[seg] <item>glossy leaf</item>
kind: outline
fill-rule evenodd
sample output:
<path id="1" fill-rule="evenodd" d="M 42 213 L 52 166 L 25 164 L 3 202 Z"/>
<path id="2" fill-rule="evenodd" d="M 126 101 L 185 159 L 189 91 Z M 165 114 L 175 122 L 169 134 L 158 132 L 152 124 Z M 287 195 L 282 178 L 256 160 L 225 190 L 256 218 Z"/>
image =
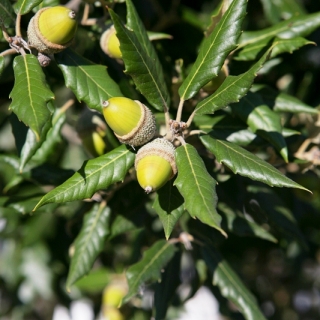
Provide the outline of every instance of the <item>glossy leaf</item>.
<path id="1" fill-rule="evenodd" d="M 72 90 L 78 99 L 83 101 L 91 108 L 101 112 L 102 110 L 102 102 L 114 96 L 123 96 L 118 86 L 115 82 L 109 75 L 105 66 L 95 64 L 79 55 L 70 49 L 68 49 L 56 55 L 56 59 L 65 79 L 66 86 Z"/>
<path id="2" fill-rule="evenodd" d="M 144 46 L 144 42 L 140 43 L 141 39 L 139 39 L 135 32 L 130 30 L 124 26 L 119 17 L 113 10 L 109 9 L 109 12 L 113 21 L 120 43 L 120 47 L 126 70 L 125 72 L 131 76 L 137 88 L 145 97 L 152 106 L 161 111 L 165 108 L 168 108 L 170 103 L 170 98 L 162 76 L 163 72 L 159 63 L 155 62 L 153 57 L 149 55 L 150 49 L 148 45 L 148 52 Z M 132 23 L 138 24 L 141 28 L 140 22 L 138 22 L 132 18 L 131 24 Z"/>
<path id="3" fill-rule="evenodd" d="M 163 225 L 164 230 L 166 239 L 168 240 L 173 229 L 176 223 L 184 211 L 184 201 L 181 195 L 178 191 L 176 187 L 172 185 L 172 181 L 169 181 L 168 183 L 157 191 L 157 195 L 153 207 L 157 213 Z"/>
<path id="4" fill-rule="evenodd" d="M 255 222 L 251 220 L 246 219 L 240 211 L 235 210 L 225 203 L 219 202 L 218 205 L 219 212 L 222 212 L 225 217 L 226 222 L 228 230 L 240 236 L 253 236 L 270 241 L 276 243 L 277 239 L 269 232 L 264 228 Z"/>
<path id="5" fill-rule="evenodd" d="M 207 38 L 205 38 L 200 48 L 198 56 L 188 75 L 179 88 L 179 94 L 182 100 L 187 100 L 194 96 L 199 90 L 202 87 L 217 75 L 229 53 L 236 48 L 239 37 L 241 33 L 241 26 L 246 13 L 247 0 L 234 0 L 212 32 Z"/>
<path id="6" fill-rule="evenodd" d="M 8 28 L 14 26 L 15 22 L 15 13 L 9 0 L 1 0 L 0 3 L 0 25 L 4 25 L 5 28 Z M 1 71 L 1 67 L 0 69 Z"/>
<path id="7" fill-rule="evenodd" d="M 287 39 L 283 39 L 276 37 L 272 42 L 272 37 L 268 37 L 270 38 L 265 38 L 252 44 L 248 45 L 241 50 L 235 57 L 236 60 L 244 61 L 253 60 L 257 58 L 262 51 L 272 43 L 273 45 L 273 49 L 271 55 L 272 59 L 273 58 L 282 53 L 291 53 L 296 50 L 306 45 L 311 44 L 315 44 L 315 43 L 306 39 L 302 37 L 298 37 Z"/>
<path id="8" fill-rule="evenodd" d="M 89 273 L 95 260 L 104 247 L 104 243 L 106 238 L 109 233 L 109 229 L 110 209 L 103 203 L 99 204 L 95 204 L 91 210 L 85 215 L 82 228 L 74 243 L 74 253 L 72 257 L 66 285 L 68 291 L 77 280 Z"/>
<path id="9" fill-rule="evenodd" d="M 224 235 L 226 235 L 224 231 L 220 228 L 221 216 L 216 212 L 217 198 L 215 189 L 216 185 L 216 182 L 207 171 L 203 161 L 194 147 L 188 144 L 180 146 L 176 150 L 176 160 L 178 171 L 178 175 L 174 183 L 183 197 L 185 202 L 185 208 L 193 218 L 197 218 L 202 222 L 217 229 Z"/>
<path id="10" fill-rule="evenodd" d="M 242 313 L 246 320 L 266 320 L 259 307 L 255 298 L 249 290 L 244 285 L 240 278 L 230 266 L 227 261 L 222 258 L 217 251 L 212 248 L 206 246 L 202 248 L 202 253 L 205 261 L 208 267 L 212 274 L 212 284 L 219 287 L 221 294 L 226 298 L 233 302 L 239 309 L 241 313 Z"/>
<path id="11" fill-rule="evenodd" d="M 138 293 L 139 287 L 147 282 L 151 283 L 157 281 L 161 278 L 161 274 L 162 270 L 172 258 L 177 248 L 171 243 L 164 240 L 159 240 L 151 247 L 145 251 L 143 256 L 141 260 L 137 263 L 133 265 L 127 270 L 126 275 L 128 283 L 129 289 L 128 293 L 123 299 L 123 303 L 127 302 L 134 296 Z"/>
<path id="12" fill-rule="evenodd" d="M 306 36 L 316 29 L 320 26 L 320 12 L 306 15 L 299 15 L 281 22 L 271 27 L 267 28 L 257 31 L 247 31 L 242 34 L 240 38 L 240 43 L 238 49 L 239 50 L 248 46 L 248 45 L 256 43 L 264 40 L 271 39 L 276 36 L 282 39 L 292 39 L 298 37 L 302 37 Z"/>
<path id="13" fill-rule="evenodd" d="M 136 155 L 130 151 L 126 146 L 123 145 L 106 154 L 91 160 L 86 161 L 83 165 L 81 169 L 77 172 L 69 179 L 59 186 L 46 194 L 38 203 L 34 210 L 45 204 L 53 202 L 57 202 L 61 203 L 71 201 L 89 198 L 97 191 L 103 189 L 116 182 L 122 181 L 127 172 L 132 166 Z"/>
<path id="14" fill-rule="evenodd" d="M 214 93 L 198 103 L 195 110 L 195 115 L 209 114 L 213 113 L 218 110 L 227 106 L 231 103 L 237 102 L 247 93 L 250 88 L 257 73 L 264 63 L 269 55 L 270 51 L 268 51 L 261 57 L 259 61 L 254 64 L 248 71 L 237 76 L 228 76 L 221 85 Z"/>
<path id="15" fill-rule="evenodd" d="M 14 8 L 15 11 L 18 15 L 18 13 L 22 15 L 26 14 L 32 10 L 35 6 L 39 5 L 42 1 L 43 0 L 19 0 L 15 3 Z"/>
<path id="16" fill-rule="evenodd" d="M 54 95 L 48 87 L 46 83 L 45 76 L 41 68 L 37 59 L 34 55 L 28 54 L 15 57 L 13 65 L 14 70 L 15 82 L 13 89 L 10 94 L 12 101 L 10 108 L 18 117 L 22 121 L 34 131 L 36 138 L 38 141 L 42 135 L 42 131 L 47 122 L 50 121 L 51 114 L 46 103 L 53 99 Z"/>
<path id="17" fill-rule="evenodd" d="M 248 151 L 237 145 L 226 141 L 215 139 L 208 135 L 205 135 L 200 138 L 206 148 L 212 152 L 220 163 L 222 163 L 232 170 L 235 174 L 239 174 L 248 178 L 265 183 L 271 186 L 296 188 L 308 191 L 310 191 L 296 183 L 284 175 L 268 163 Z"/>
<path id="18" fill-rule="evenodd" d="M 160 101 L 162 100 L 162 108 L 165 102 L 168 109 L 170 105 L 170 95 L 167 89 L 164 76 L 162 67 L 154 47 L 150 41 L 151 33 L 147 32 L 142 22 L 139 17 L 137 12 L 131 0 L 126 0 L 127 10 L 127 21 L 126 26 L 131 30 L 133 30 L 139 42 L 142 46 L 147 56 L 151 59 L 155 69 L 157 73 L 153 75 L 157 84 L 162 92 L 159 92 L 163 97 Z M 127 68 L 127 54 L 123 58 Z M 149 100 L 148 97 L 150 94 L 143 93 L 147 100 L 152 104 Z M 155 32 L 153 36 L 157 35 Z M 158 34 L 159 37 L 162 34 Z M 160 107 L 159 110 L 163 110 Z"/>
<path id="19" fill-rule="evenodd" d="M 287 163 L 288 161 L 288 152 L 285 140 L 282 134 L 282 127 L 280 115 L 269 108 L 265 103 L 261 97 L 257 94 L 249 92 L 247 96 L 241 100 L 238 104 L 234 104 L 232 107 L 233 112 L 239 116 L 242 120 L 246 122 L 252 131 L 260 136 L 272 144 L 279 152 Z"/>
<path id="20" fill-rule="evenodd" d="M 20 170 L 21 171 L 22 171 L 27 162 L 28 162 L 41 146 L 44 142 L 46 140 L 46 136 L 52 125 L 51 121 L 47 121 L 44 126 L 42 132 L 40 139 L 41 140 L 37 140 L 37 138 L 33 131 L 29 129 L 27 134 L 25 143 L 21 151 Z"/>

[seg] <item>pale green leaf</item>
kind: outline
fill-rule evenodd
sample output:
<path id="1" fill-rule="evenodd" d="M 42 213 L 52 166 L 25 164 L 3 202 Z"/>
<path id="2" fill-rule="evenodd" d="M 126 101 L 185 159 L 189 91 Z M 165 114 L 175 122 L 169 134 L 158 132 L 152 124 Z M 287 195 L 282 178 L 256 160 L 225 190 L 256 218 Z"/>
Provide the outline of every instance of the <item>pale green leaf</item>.
<path id="1" fill-rule="evenodd" d="M 178 176 L 174 183 L 183 197 L 185 202 L 185 208 L 193 218 L 197 218 L 202 222 L 210 226 L 215 228 L 225 235 L 225 232 L 220 228 L 221 216 L 216 212 L 217 198 L 215 189 L 216 185 L 216 182 L 207 171 L 203 161 L 194 147 L 188 144 L 180 146 L 176 150 L 176 160 L 178 171 Z"/>
<path id="2" fill-rule="evenodd" d="M 246 320 L 266 320 L 259 307 L 255 298 L 249 290 L 244 285 L 240 278 L 230 266 L 227 261 L 222 258 L 217 251 L 212 248 L 208 248 L 206 245 L 202 249 L 202 253 L 205 261 L 208 267 L 212 274 L 212 284 L 219 287 L 221 294 L 226 298 L 233 302 L 239 309 L 241 313 L 242 313 Z"/>
<path id="3" fill-rule="evenodd" d="M 171 233 L 176 223 L 184 211 L 184 201 L 182 197 L 175 186 L 172 185 L 172 181 L 169 181 L 168 183 L 157 191 L 157 195 L 153 207 L 157 213 L 163 225 L 164 230 L 166 239 L 169 239 Z"/>
<path id="4" fill-rule="evenodd" d="M 226 141 L 215 139 L 208 135 L 201 136 L 201 140 L 207 149 L 212 152 L 220 163 L 222 163 L 232 170 L 235 174 L 239 174 L 248 178 L 262 182 L 271 186 L 297 188 L 308 191 L 307 189 L 291 180 L 271 165 L 248 151 L 237 145 Z"/>
<path id="5" fill-rule="evenodd" d="M 132 166 L 136 155 L 128 149 L 124 144 L 108 153 L 94 159 L 86 161 L 83 165 L 81 169 L 65 182 L 45 195 L 39 202 L 34 209 L 35 210 L 41 206 L 48 203 L 55 202 L 61 203 L 71 201 L 89 198 L 97 191 L 103 189 L 116 182 L 122 181 L 128 171 Z"/>
<path id="6" fill-rule="evenodd" d="M 22 121 L 33 130 L 36 136 L 37 140 L 39 140 L 45 125 L 51 119 L 51 114 L 47 106 L 47 102 L 53 99 L 54 95 L 48 87 L 46 83 L 45 76 L 41 68 L 37 59 L 34 55 L 29 54 L 25 55 L 22 55 L 15 57 L 13 64 L 15 80 L 14 86 L 10 94 L 12 101 L 10 108 L 18 117 Z"/>
<path id="7" fill-rule="evenodd" d="M 217 75 L 229 53 L 236 48 L 239 37 L 241 33 L 241 26 L 246 13 L 247 0 L 234 0 L 212 32 L 202 43 L 198 56 L 188 75 L 179 88 L 179 94 L 182 100 L 187 100 L 194 96 L 200 89 L 202 87 Z"/>
<path id="8" fill-rule="evenodd" d="M 143 41 L 138 38 L 135 31 L 130 30 L 124 26 L 119 17 L 113 10 L 109 9 L 109 12 L 113 21 L 120 43 L 120 47 L 126 70 L 125 72 L 131 76 L 137 88 L 145 97 L 152 106 L 161 111 L 165 108 L 169 108 L 170 100 L 170 96 L 163 79 L 163 72 L 160 63 L 157 63 L 154 57 L 150 56 L 149 54 L 153 55 L 150 46 L 146 51 L 144 40 Z M 135 24 L 139 25 L 139 28 L 142 28 L 141 23 L 134 20 Z M 146 37 L 139 35 L 143 39 Z M 150 42 L 147 38 L 146 40 Z"/>
<path id="9" fill-rule="evenodd" d="M 18 0 L 14 5 L 14 9 L 16 13 L 22 15 L 26 14 L 32 10 L 35 6 L 39 5 L 42 1 L 43 0 Z"/>
<path id="10" fill-rule="evenodd" d="M 103 203 L 99 204 L 95 204 L 91 210 L 92 211 L 87 212 L 84 218 L 83 226 L 74 243 L 74 253 L 72 258 L 66 286 L 69 291 L 70 287 L 78 280 L 85 275 L 88 274 L 94 262 L 98 255 L 103 249 L 105 240 L 109 232 L 110 209 Z"/>
<path id="11" fill-rule="evenodd" d="M 83 101 L 91 108 L 101 112 L 102 110 L 102 102 L 112 97 L 123 96 L 118 85 L 115 82 L 109 75 L 105 66 L 95 64 L 77 54 L 70 49 L 68 49 L 56 55 L 56 59 L 61 70 L 62 70 L 65 80 L 66 86 L 72 90 L 78 99 Z"/>

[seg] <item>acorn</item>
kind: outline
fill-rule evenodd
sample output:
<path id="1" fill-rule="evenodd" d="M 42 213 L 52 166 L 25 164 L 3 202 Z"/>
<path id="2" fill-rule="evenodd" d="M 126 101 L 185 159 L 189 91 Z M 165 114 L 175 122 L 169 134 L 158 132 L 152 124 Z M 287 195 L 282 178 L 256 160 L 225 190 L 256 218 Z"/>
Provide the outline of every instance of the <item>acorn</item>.
<path id="1" fill-rule="evenodd" d="M 177 173 L 177 169 L 175 159 L 175 148 L 171 142 L 163 138 L 158 138 L 154 140 L 141 147 L 137 153 L 135 161 L 135 167 L 137 174 L 137 179 L 141 187 L 148 193 L 156 190 L 160 188 L 168 181 Z"/>
<path id="2" fill-rule="evenodd" d="M 107 29 L 107 30 L 102 33 L 100 40 L 100 46 L 103 51 L 110 57 L 113 58 L 118 59 L 122 58 L 122 54 L 120 48 L 120 43 L 118 38 L 116 35 L 116 31 L 113 25 L 112 26 Z"/>
<path id="3" fill-rule="evenodd" d="M 77 23 L 75 19 L 76 15 L 75 12 L 63 6 L 57 6 L 53 7 L 47 7 L 40 9 L 30 21 L 29 23 L 27 32 L 28 36 L 28 42 L 30 46 L 45 54 L 52 54 L 57 53 L 65 49 L 72 43 L 77 27 Z"/>
<path id="4" fill-rule="evenodd" d="M 121 143 L 124 143 L 133 146 L 140 146 L 146 143 L 152 139 L 156 132 L 156 125 L 155 118 L 150 109 L 148 108 L 138 100 L 133 100 L 123 97 L 113 97 L 108 100 L 103 102 L 103 114 L 106 121 L 109 126 L 114 132 L 115 135 Z"/>

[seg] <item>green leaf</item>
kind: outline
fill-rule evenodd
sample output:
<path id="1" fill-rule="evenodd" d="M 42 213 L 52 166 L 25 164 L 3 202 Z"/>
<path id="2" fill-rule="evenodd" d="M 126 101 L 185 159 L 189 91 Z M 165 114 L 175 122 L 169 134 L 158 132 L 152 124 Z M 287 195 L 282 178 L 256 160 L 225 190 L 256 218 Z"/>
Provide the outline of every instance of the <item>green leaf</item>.
<path id="1" fill-rule="evenodd" d="M 247 0 L 234 0 L 212 32 L 203 42 L 199 51 L 199 54 L 188 75 L 179 88 L 179 94 L 182 100 L 187 100 L 194 96 L 200 89 L 202 87 L 217 75 L 229 53 L 236 48 L 238 39 L 241 33 L 241 26 L 246 13 Z"/>
<path id="2" fill-rule="evenodd" d="M 0 78 L 3 71 L 4 71 L 5 65 L 4 57 L 2 56 L 0 56 Z"/>
<path id="3" fill-rule="evenodd" d="M 299 15 L 281 22 L 271 27 L 267 28 L 257 31 L 248 31 L 243 33 L 240 38 L 240 44 L 238 50 L 246 47 L 251 44 L 254 44 L 263 40 L 268 41 L 276 36 L 282 39 L 290 39 L 298 37 L 304 37 L 308 35 L 315 30 L 320 26 L 320 12 L 316 12 L 316 13 L 304 15 Z"/>
<path id="4" fill-rule="evenodd" d="M 183 213 L 184 211 L 184 201 L 182 197 L 175 186 L 172 185 L 172 181 L 169 181 L 168 183 L 157 191 L 157 195 L 153 207 L 157 213 L 163 225 L 164 230 L 166 239 L 168 240 L 173 229 L 176 223 Z"/>
<path id="5" fill-rule="evenodd" d="M 260 136 L 272 144 L 280 153 L 286 162 L 288 162 L 288 151 L 285 140 L 282 134 L 282 129 L 281 118 L 279 114 L 274 112 L 267 106 L 263 100 L 259 95 L 255 93 L 249 92 L 247 96 L 244 98 L 237 104 L 232 105 L 232 109 L 234 113 L 238 115 L 242 120 L 246 122 L 252 131 Z"/>
<path id="6" fill-rule="evenodd" d="M 147 55 L 151 60 L 154 65 L 154 68 L 157 73 L 153 74 L 153 77 L 156 77 L 155 80 L 161 91 L 160 93 L 159 101 L 155 101 L 155 107 L 158 106 L 161 111 L 164 105 L 168 109 L 170 105 L 170 95 L 167 89 L 163 72 L 163 70 L 156 52 L 149 38 L 150 34 L 146 30 L 142 22 L 139 17 L 137 12 L 131 0 L 126 0 L 127 10 L 127 22 L 126 26 L 133 31 L 137 38 L 139 43 L 143 46 L 144 50 Z M 145 91 L 143 94 L 149 102 L 153 105 L 149 99 L 149 95 L 151 100 L 153 100 L 153 94 L 154 93 L 150 94 L 151 91 Z M 123 58 L 127 68 L 127 53 Z"/>
<path id="7" fill-rule="evenodd" d="M 48 121 L 44 126 L 42 131 L 41 134 L 40 140 L 37 140 L 37 138 L 33 131 L 29 129 L 27 134 L 25 143 L 21 151 L 20 168 L 20 172 L 22 172 L 26 164 L 39 149 L 46 139 L 46 136 L 52 125 L 51 121 Z"/>
<path id="8" fill-rule="evenodd" d="M 205 135 L 200 138 L 206 148 L 212 152 L 220 163 L 222 163 L 232 170 L 235 174 L 239 174 L 248 178 L 265 183 L 271 186 L 296 188 L 308 191 L 309 190 L 296 183 L 284 175 L 268 163 L 248 151 L 237 145 L 226 141 L 215 139 L 208 135 Z"/>
<path id="9" fill-rule="evenodd" d="M 16 18 L 15 13 L 9 0 L 1 0 L 0 3 L 0 26 L 3 25 L 6 29 L 15 25 L 15 20 Z M 1 67 L 0 69 L 1 71 Z"/>
<path id="10" fill-rule="evenodd" d="M 75 283 L 74 285 L 83 292 L 91 294 L 101 294 L 101 293 L 108 284 L 110 281 L 110 274 L 112 274 L 112 272 L 104 267 L 100 267 L 100 268 L 92 270 L 90 272 L 87 276 L 82 278 Z"/>
<path id="11" fill-rule="evenodd" d="M 132 78 L 137 88 L 145 97 L 153 107 L 161 111 L 169 108 L 170 101 L 170 97 L 163 78 L 163 73 L 160 63 L 157 63 L 154 57 L 149 56 L 150 52 L 153 56 L 148 45 L 148 52 L 144 46 L 144 42 L 141 43 L 135 31 L 131 31 L 124 26 L 119 17 L 113 10 L 108 9 L 112 19 L 120 42 L 120 46 L 122 57 L 126 67 L 126 71 Z M 141 28 L 142 28 L 141 22 L 134 19 L 138 18 L 131 12 L 131 22 L 133 25 L 133 22 Z M 145 37 L 139 35 L 140 38 Z"/>
<path id="12" fill-rule="evenodd" d="M 161 278 L 161 274 L 162 270 L 172 258 L 177 248 L 171 243 L 164 240 L 160 240 L 155 243 L 152 247 L 145 251 L 143 256 L 141 260 L 137 263 L 133 265 L 127 270 L 126 275 L 128 283 L 129 289 L 128 293 L 123 299 L 123 303 L 128 302 L 131 298 L 137 294 L 140 286 L 147 282 L 151 283 L 157 281 Z"/>
<path id="13" fill-rule="evenodd" d="M 42 131 L 48 121 L 50 121 L 51 114 L 47 106 L 47 102 L 54 99 L 54 95 L 48 87 L 46 83 L 45 76 L 38 62 L 37 58 L 34 55 L 29 54 L 15 57 L 13 64 L 15 80 L 15 83 L 13 89 L 10 94 L 10 98 L 12 98 L 12 103 L 10 104 L 10 108 L 18 117 L 22 121 L 34 131 L 36 137 L 38 141 L 42 135 Z"/>
<path id="14" fill-rule="evenodd" d="M 199 115 L 204 114 L 208 114 L 213 113 L 218 110 L 225 107 L 231 103 L 238 102 L 248 91 L 251 86 L 256 75 L 259 70 L 268 57 L 270 52 L 271 51 L 267 51 L 248 71 L 244 73 L 237 76 L 228 76 L 224 81 L 220 87 L 214 93 L 198 103 L 195 110 L 195 114 Z"/>
<path id="15" fill-rule="evenodd" d="M 95 204 L 90 212 L 86 213 L 81 230 L 74 243 L 74 254 L 72 257 L 66 285 L 68 291 L 72 285 L 84 275 L 88 274 L 94 262 L 98 255 L 103 249 L 105 240 L 109 232 L 110 209 L 103 203 L 99 204 Z"/>
<path id="16" fill-rule="evenodd" d="M 78 171 L 70 178 L 61 185 L 46 194 L 39 202 L 34 209 L 35 210 L 41 206 L 48 203 L 55 202 L 61 203 L 71 201 L 89 198 L 97 191 L 103 189 L 116 182 L 122 181 L 127 172 L 132 166 L 136 155 L 130 151 L 125 145 L 119 147 L 106 154 L 91 160 L 86 161 L 80 170 Z"/>
<path id="17" fill-rule="evenodd" d="M 178 176 L 174 182 L 185 201 L 185 208 L 193 218 L 197 218 L 202 222 L 217 229 L 224 235 L 226 235 L 224 231 L 220 228 L 221 216 L 216 212 L 217 196 L 215 190 L 216 182 L 207 171 L 203 161 L 194 147 L 188 144 L 180 146 L 176 150 L 176 160 L 178 171 Z"/>
<path id="18" fill-rule="evenodd" d="M 229 231 L 234 233 L 240 236 L 253 236 L 270 241 L 276 243 L 277 239 L 270 233 L 265 229 L 259 225 L 255 222 L 247 219 L 244 216 L 239 210 L 235 210 L 225 203 L 219 202 L 218 207 L 219 211 L 223 213 L 226 218 L 227 227 Z"/>
<path id="19" fill-rule="evenodd" d="M 287 53 L 285 52 L 291 53 L 296 50 L 306 45 L 311 44 L 315 44 L 315 43 L 306 39 L 302 37 L 298 37 L 287 39 L 282 39 L 277 37 L 272 41 L 273 37 L 268 37 L 270 38 L 263 39 L 252 44 L 246 46 L 235 56 L 235 60 L 244 61 L 252 60 L 256 59 L 263 50 L 272 42 L 273 46 L 273 51 L 272 49 L 271 57 L 273 58 L 282 53 Z"/>
<path id="20" fill-rule="evenodd" d="M 295 0 L 260 0 L 262 3 L 265 15 L 268 20 L 271 24 L 274 24 L 284 19 L 287 19 L 292 17 L 293 16 L 301 15 L 306 13 L 304 9 L 300 4 L 300 3 Z"/>
<path id="21" fill-rule="evenodd" d="M 245 286 L 238 275 L 234 271 L 224 259 L 220 256 L 218 252 L 211 248 L 210 249 L 206 246 L 202 248 L 202 254 L 210 271 L 212 272 L 212 281 L 213 285 L 218 286 L 222 295 L 223 296 L 231 301 L 238 307 L 240 311 L 247 320 L 266 320 L 266 319 L 260 310 L 255 298 L 251 293 Z"/>
<path id="22" fill-rule="evenodd" d="M 102 102 L 112 97 L 123 96 L 118 86 L 112 78 L 108 74 L 106 67 L 101 65 L 97 65 L 75 53 L 70 48 L 56 55 L 56 60 L 64 76 L 66 85 L 68 87 L 72 90 L 78 99 L 83 101 L 91 108 L 101 112 L 102 110 Z"/>
<path id="23" fill-rule="evenodd" d="M 32 10 L 35 6 L 39 5 L 42 1 L 43 0 L 18 0 L 17 3 L 14 4 L 14 9 L 16 13 L 22 15 L 26 14 Z"/>

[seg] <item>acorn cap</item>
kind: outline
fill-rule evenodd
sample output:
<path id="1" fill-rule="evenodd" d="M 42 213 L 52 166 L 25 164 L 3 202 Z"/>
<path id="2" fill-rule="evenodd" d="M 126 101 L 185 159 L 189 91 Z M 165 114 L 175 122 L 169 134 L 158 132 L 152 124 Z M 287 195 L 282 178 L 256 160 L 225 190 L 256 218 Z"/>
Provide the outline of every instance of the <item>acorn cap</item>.
<path id="1" fill-rule="evenodd" d="M 136 156 L 135 163 L 135 167 L 137 174 L 137 178 L 139 183 L 144 190 L 149 193 L 158 189 L 161 187 L 177 173 L 177 169 L 175 159 L 175 149 L 172 143 L 167 140 L 163 138 L 158 138 L 141 147 L 138 152 Z"/>
<path id="2" fill-rule="evenodd" d="M 77 28 L 77 23 L 75 19 L 75 12 L 63 6 L 57 6 L 55 7 L 47 7 L 40 9 L 30 21 L 28 27 L 27 33 L 28 35 L 28 42 L 30 46 L 35 48 L 40 52 L 47 54 L 53 54 L 61 51 L 68 47 L 71 44 Z"/>
<path id="3" fill-rule="evenodd" d="M 103 102 L 103 114 L 106 121 L 120 142 L 133 146 L 140 146 L 146 143 L 152 139 L 156 132 L 156 125 L 155 118 L 150 109 L 148 108 L 138 100 L 133 100 L 123 97 L 113 97 L 108 100 Z"/>
<path id="4" fill-rule="evenodd" d="M 116 59 L 122 58 L 122 54 L 120 48 L 120 43 L 118 38 L 116 35 L 116 31 L 113 25 L 106 30 L 105 30 L 101 36 L 100 41 L 100 46 L 103 51 L 109 56 Z"/>

